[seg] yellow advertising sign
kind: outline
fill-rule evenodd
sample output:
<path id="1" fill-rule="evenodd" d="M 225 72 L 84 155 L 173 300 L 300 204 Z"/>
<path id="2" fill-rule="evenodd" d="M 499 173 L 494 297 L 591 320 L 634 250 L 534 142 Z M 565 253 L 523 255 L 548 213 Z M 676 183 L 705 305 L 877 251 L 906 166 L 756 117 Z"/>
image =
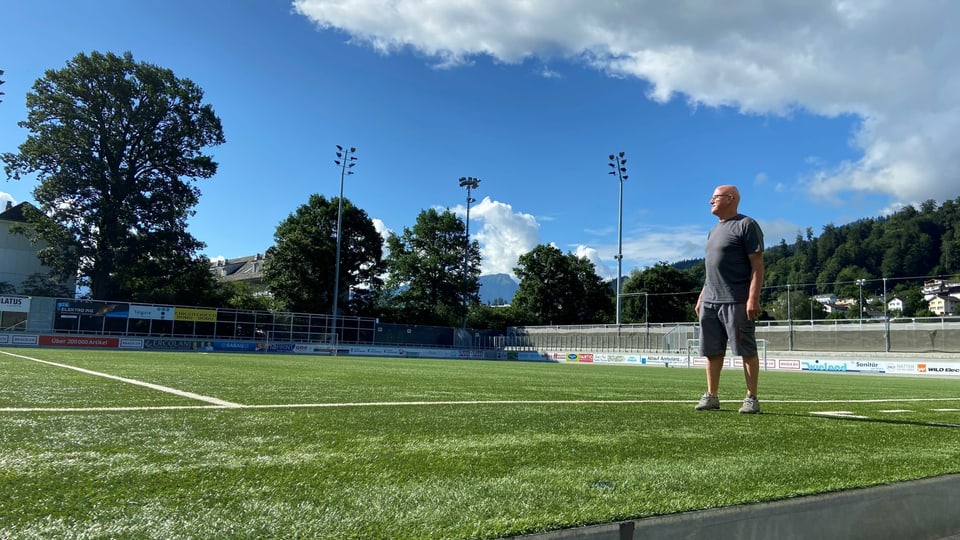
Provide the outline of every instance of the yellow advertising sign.
<path id="1" fill-rule="evenodd" d="M 213 309 L 183 308 L 177 307 L 174 310 L 174 321 L 181 321 L 206 322 L 216 322 L 217 318 L 217 311 Z"/>

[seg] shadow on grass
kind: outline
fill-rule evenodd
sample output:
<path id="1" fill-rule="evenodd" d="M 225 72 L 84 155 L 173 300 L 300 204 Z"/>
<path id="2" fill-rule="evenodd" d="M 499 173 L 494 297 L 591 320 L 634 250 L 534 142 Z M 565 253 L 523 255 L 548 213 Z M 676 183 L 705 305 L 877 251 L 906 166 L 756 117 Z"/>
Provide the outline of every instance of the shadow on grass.
<path id="1" fill-rule="evenodd" d="M 895 425 L 907 425 L 927 427 L 935 427 L 953 429 L 960 429 L 960 424 L 941 422 L 927 422 L 914 420 L 892 419 L 865 417 L 858 415 L 805 413 L 763 412 L 762 416 L 774 416 L 804 418 L 818 418 L 828 420 L 834 420 Z"/>

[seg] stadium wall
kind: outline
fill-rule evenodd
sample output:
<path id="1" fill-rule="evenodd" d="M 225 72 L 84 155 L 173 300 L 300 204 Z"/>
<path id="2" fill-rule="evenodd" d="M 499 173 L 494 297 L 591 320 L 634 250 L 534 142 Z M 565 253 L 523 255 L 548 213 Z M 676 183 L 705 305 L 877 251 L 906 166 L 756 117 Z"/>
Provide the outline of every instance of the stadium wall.
<path id="1" fill-rule="evenodd" d="M 883 375 L 942 377 L 960 377 L 960 354 L 827 352 L 773 351 L 767 348 L 767 342 L 761 342 L 761 370 L 768 371 L 834 373 L 857 373 Z M 545 359 L 558 362 L 675 368 L 705 368 L 708 359 L 689 350 L 685 353 L 627 353 L 581 350 L 545 350 L 540 353 Z M 742 358 L 728 355 L 724 360 L 724 367 L 741 369 L 743 365 Z"/>
<path id="2" fill-rule="evenodd" d="M 768 342 L 770 350 L 819 352 L 843 351 L 847 352 L 960 353 L 960 320 L 953 317 L 886 321 L 882 319 L 825 321 L 764 321 L 757 326 L 757 337 Z M 545 350 L 590 350 L 608 352 L 630 352 L 653 351 L 667 353 L 685 352 L 687 340 L 697 338 L 698 330 L 696 323 L 676 323 L 651 325 L 599 325 L 512 327 L 507 329 L 507 344 L 512 347 Z"/>
<path id="3" fill-rule="evenodd" d="M 211 352 L 288 354 L 339 356 L 379 356 L 383 357 L 521 361 L 553 361 L 536 352 L 496 349 L 400 346 L 356 345 L 338 345 L 318 343 L 204 339 L 165 337 L 100 336 L 59 334 L 0 333 L 0 346 L 21 347 L 166 351 L 206 353 Z"/>

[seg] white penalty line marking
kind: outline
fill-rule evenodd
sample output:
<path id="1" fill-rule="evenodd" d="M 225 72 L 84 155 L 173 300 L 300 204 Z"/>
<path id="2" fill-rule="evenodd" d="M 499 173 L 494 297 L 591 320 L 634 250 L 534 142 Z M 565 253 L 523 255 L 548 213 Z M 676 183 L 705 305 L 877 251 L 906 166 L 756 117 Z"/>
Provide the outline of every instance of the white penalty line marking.
<path id="1" fill-rule="evenodd" d="M 1 352 L 6 355 L 36 362 L 57 367 L 68 369 L 91 375 L 140 386 L 167 393 L 187 398 L 206 402 L 221 408 L 238 408 L 242 405 L 211 397 L 151 383 L 108 374 L 82 368 L 2 351 Z M 117 408 L 113 410 L 144 410 L 140 408 Z M 42 409 L 32 408 L 31 410 L 57 410 L 55 409 Z M 7 409 L 0 409 L 0 411 L 10 411 Z M 83 410 L 81 409 L 65 409 L 68 410 Z M 102 409 L 87 409 L 90 410 L 104 410 Z"/>
<path id="2" fill-rule="evenodd" d="M 410 401 L 388 402 L 345 402 L 284 404 L 240 404 L 225 402 L 229 404 L 166 406 L 116 407 L 62 407 L 0 408 L 0 412 L 104 412 L 203 409 L 243 409 L 262 410 L 271 409 L 377 407 L 476 405 L 591 405 L 672 404 L 693 404 L 696 400 L 459 400 L 457 401 Z M 762 403 L 800 404 L 855 403 L 915 402 L 929 402 L 960 401 L 960 398 L 906 398 L 902 399 L 836 400 L 766 400 Z M 856 418 L 843 411 L 834 412 L 811 412 L 812 415 L 832 416 Z M 725 401 L 725 403 L 739 403 L 740 399 L 736 401 Z"/>
<path id="3" fill-rule="evenodd" d="M 109 379 L 136 385 L 188 398 L 206 402 L 212 405 L 189 405 L 114 407 L 46 407 L 0 408 L 0 412 L 108 412 L 197 409 L 272 409 L 370 407 L 472 405 L 539 405 L 590 404 L 684 404 L 695 403 L 695 400 L 519 400 L 473 400 L 439 401 L 377 402 L 276 404 L 244 405 L 151 383 L 104 373 L 3 351 L 0 352 L 6 355 Z M 763 400 L 762 403 L 807 404 L 832 404 L 910 402 L 935 402 L 960 401 L 960 397 L 955 398 L 920 398 L 840 400 Z M 741 400 L 721 400 L 722 403 L 739 403 Z"/>

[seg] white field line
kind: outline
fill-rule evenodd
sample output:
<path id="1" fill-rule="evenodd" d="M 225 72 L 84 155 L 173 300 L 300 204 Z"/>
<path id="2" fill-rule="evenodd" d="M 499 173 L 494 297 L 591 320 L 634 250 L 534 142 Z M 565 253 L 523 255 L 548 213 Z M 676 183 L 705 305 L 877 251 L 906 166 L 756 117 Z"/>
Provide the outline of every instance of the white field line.
<path id="1" fill-rule="evenodd" d="M 458 401 L 411 401 L 389 402 L 342 402 L 320 403 L 270 404 L 225 404 L 205 405 L 121 407 L 77 407 L 73 408 L 61 407 L 0 408 L 0 412 L 101 412 L 200 409 L 218 409 L 227 408 L 260 410 L 269 409 L 322 408 L 430 406 L 521 405 L 609 405 L 652 404 L 694 404 L 697 400 L 460 400 Z M 903 402 L 929 402 L 960 401 L 960 398 L 893 398 L 887 399 L 852 400 L 764 400 L 763 403 L 800 404 L 837 404 Z M 852 414 L 844 412 L 831 412 L 823 413 L 813 412 L 814 415 L 835 415 Z M 723 403 L 740 403 L 740 400 L 730 400 Z"/>
<path id="2" fill-rule="evenodd" d="M 6 355 L 36 362 L 57 367 L 73 370 L 90 375 L 101 377 L 144 387 L 163 392 L 187 398 L 206 402 L 220 407 L 229 408 L 236 408 L 242 406 L 237 404 L 215 398 L 164 386 L 137 380 L 117 376 L 81 368 L 12 353 L 0 351 Z"/>

